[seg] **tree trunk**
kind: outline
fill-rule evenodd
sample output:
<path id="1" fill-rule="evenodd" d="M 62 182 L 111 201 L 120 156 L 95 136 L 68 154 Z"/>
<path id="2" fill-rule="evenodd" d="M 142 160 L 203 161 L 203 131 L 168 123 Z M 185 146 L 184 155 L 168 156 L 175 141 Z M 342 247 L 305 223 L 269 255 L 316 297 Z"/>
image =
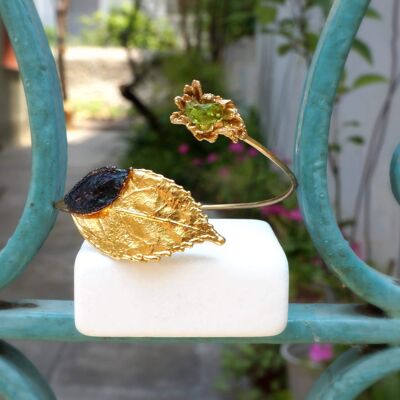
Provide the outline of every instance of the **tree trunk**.
<path id="1" fill-rule="evenodd" d="M 188 6 L 188 1 L 186 0 L 178 0 L 178 5 L 180 16 L 180 25 L 186 51 L 190 51 L 191 47 L 192 47 L 191 43 L 190 34 L 188 26 L 188 11 L 189 13 Z"/>
<path id="2" fill-rule="evenodd" d="M 129 38 L 136 33 L 136 28 L 135 24 L 137 15 L 141 7 L 141 0 L 132 0 L 132 11 L 128 25 L 120 38 L 122 46 L 125 48 L 127 56 L 128 65 L 131 71 L 131 83 L 124 84 L 119 87 L 121 95 L 132 104 L 136 110 L 145 120 L 148 125 L 157 133 L 162 137 L 163 128 L 157 115 L 145 103 L 138 95 L 136 91 L 136 88 L 145 77 L 155 62 L 153 62 L 145 66 L 140 70 L 139 65 L 132 57 L 129 45 Z"/>
<path id="3" fill-rule="evenodd" d="M 65 67 L 64 54 L 65 56 L 65 43 L 67 31 L 67 17 L 69 9 L 70 4 L 70 0 L 58 0 L 57 9 L 57 34 L 58 52 L 58 56 L 57 58 L 60 78 L 64 101 L 66 101 L 68 97 L 66 80 Z"/>
<path id="4" fill-rule="evenodd" d="M 221 61 L 221 59 L 225 45 L 226 18 L 229 12 L 229 3 L 225 0 L 218 1 L 220 2 L 215 1 L 210 4 L 209 15 L 210 15 L 209 36 L 209 44 L 211 51 L 211 57 L 212 61 L 217 62 Z"/>
<path id="5" fill-rule="evenodd" d="M 133 84 L 127 84 L 125 85 L 121 85 L 120 88 L 121 95 L 127 100 L 131 102 L 136 109 L 145 119 L 149 126 L 159 134 L 162 134 L 163 128 L 158 118 L 152 111 L 135 93 L 133 89 Z"/>
<path id="6" fill-rule="evenodd" d="M 201 53 L 202 51 L 203 31 L 204 27 L 203 20 L 204 15 L 203 14 L 203 0 L 196 0 L 196 20 L 195 24 L 196 34 L 196 48 L 197 52 Z"/>

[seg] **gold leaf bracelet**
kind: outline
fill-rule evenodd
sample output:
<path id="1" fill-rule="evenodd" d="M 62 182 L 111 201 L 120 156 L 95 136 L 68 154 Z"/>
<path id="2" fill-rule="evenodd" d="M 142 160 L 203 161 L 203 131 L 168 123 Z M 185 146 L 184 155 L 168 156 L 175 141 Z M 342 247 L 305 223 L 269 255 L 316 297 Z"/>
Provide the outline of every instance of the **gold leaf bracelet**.
<path id="1" fill-rule="evenodd" d="M 190 193 L 173 181 L 151 171 L 140 169 L 120 169 L 113 167 L 105 167 L 94 170 L 77 183 L 63 199 L 56 203 L 55 207 L 70 214 L 83 237 L 102 252 L 112 258 L 139 261 L 157 261 L 163 256 L 168 256 L 177 251 L 182 251 L 196 243 L 208 241 L 221 245 L 226 240 L 216 232 L 203 210 L 241 209 L 261 207 L 271 205 L 281 201 L 290 196 L 296 188 L 297 184 L 294 174 L 283 162 L 265 147 L 249 136 L 243 121 L 233 102 L 207 93 L 203 94 L 200 82 L 195 80 L 189 85 L 185 85 L 183 95 L 175 98 L 179 111 L 173 113 L 170 118 L 172 123 L 185 125 L 193 134 L 197 140 L 205 140 L 211 143 L 215 142 L 220 134 L 236 143 L 241 140 L 253 147 L 280 168 L 289 179 L 290 185 L 286 192 L 278 196 L 264 200 L 247 203 L 201 205 L 193 199 Z"/>

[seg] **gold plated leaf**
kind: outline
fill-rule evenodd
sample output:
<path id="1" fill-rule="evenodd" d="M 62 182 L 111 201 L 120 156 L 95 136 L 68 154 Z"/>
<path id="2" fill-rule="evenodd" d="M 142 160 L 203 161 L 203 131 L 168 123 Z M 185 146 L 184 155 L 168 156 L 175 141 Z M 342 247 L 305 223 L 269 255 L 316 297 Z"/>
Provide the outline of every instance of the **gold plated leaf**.
<path id="1" fill-rule="evenodd" d="M 208 220 L 207 216 L 202 212 L 200 204 L 195 202 L 190 193 L 173 181 L 151 171 L 139 169 L 131 169 L 118 197 L 111 204 L 99 211 L 91 214 L 72 213 L 73 219 L 83 237 L 102 252 L 116 259 L 126 259 L 140 261 L 154 261 L 178 251 L 182 251 L 196 243 L 208 241 L 221 245 L 225 242 L 224 238 L 218 234 Z"/>

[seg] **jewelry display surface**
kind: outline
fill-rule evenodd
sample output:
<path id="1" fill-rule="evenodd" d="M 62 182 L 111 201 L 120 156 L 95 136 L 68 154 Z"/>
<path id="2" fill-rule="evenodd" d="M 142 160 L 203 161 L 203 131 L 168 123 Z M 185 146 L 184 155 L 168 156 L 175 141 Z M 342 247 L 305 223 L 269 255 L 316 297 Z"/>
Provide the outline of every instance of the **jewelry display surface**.
<path id="1" fill-rule="evenodd" d="M 286 257 L 275 235 L 269 225 L 264 220 L 214 219 L 210 221 L 227 240 L 225 246 L 216 246 L 211 243 L 203 243 L 157 262 L 142 263 L 110 258 L 85 241 L 77 256 L 75 264 L 75 325 L 82 334 L 92 336 L 123 337 L 245 337 L 273 336 L 283 331 L 287 323 L 288 301 L 288 266 Z"/>

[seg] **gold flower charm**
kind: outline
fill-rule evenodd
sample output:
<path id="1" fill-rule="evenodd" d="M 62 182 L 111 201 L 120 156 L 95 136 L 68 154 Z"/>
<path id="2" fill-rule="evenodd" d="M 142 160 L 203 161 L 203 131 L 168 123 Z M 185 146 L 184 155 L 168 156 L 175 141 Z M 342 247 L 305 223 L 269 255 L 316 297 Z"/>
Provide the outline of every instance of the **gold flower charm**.
<path id="1" fill-rule="evenodd" d="M 183 96 L 176 96 L 175 102 L 180 111 L 175 112 L 171 115 L 170 119 L 173 124 L 181 124 L 187 127 L 199 141 L 204 140 L 214 144 L 219 135 L 224 135 L 236 143 L 240 140 L 246 139 L 248 135 L 245 125 L 233 102 L 215 95 L 207 93 L 203 94 L 202 88 L 199 81 L 193 80 L 191 85 L 185 85 Z"/>

